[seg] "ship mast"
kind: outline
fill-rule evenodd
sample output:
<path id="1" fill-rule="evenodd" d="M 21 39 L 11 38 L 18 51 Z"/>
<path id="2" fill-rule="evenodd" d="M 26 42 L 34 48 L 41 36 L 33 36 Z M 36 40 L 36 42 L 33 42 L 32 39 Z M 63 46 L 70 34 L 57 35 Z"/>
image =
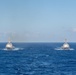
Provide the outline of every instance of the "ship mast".
<path id="1" fill-rule="evenodd" d="M 67 43 L 67 39 L 65 39 L 65 45 Z"/>
<path id="2" fill-rule="evenodd" d="M 8 43 L 11 43 L 10 37 L 8 40 Z"/>

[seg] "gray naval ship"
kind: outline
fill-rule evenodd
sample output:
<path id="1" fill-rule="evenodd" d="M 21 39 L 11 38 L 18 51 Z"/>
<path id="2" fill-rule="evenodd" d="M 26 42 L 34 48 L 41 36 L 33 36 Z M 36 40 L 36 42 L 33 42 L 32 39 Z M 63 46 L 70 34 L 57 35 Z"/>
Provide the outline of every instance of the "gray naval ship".
<path id="1" fill-rule="evenodd" d="M 6 43 L 6 49 L 14 49 L 15 48 L 11 42 L 9 38 L 7 45 Z"/>
<path id="2" fill-rule="evenodd" d="M 61 48 L 61 49 L 68 50 L 70 49 L 70 45 L 67 43 L 67 39 L 65 39 L 65 41 Z"/>

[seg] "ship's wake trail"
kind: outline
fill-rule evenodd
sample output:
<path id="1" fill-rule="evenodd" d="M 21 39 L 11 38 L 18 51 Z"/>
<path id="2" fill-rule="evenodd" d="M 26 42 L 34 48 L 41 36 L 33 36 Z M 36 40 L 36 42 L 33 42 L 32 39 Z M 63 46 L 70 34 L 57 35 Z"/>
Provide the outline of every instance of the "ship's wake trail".
<path id="1" fill-rule="evenodd" d="M 23 50 L 25 48 L 18 48 L 10 49 L 4 48 L 0 50 L 11 51 Z"/>
<path id="2" fill-rule="evenodd" d="M 53 50 L 74 50 L 74 48 L 64 49 L 60 48 L 62 47 L 58 47 Z"/>

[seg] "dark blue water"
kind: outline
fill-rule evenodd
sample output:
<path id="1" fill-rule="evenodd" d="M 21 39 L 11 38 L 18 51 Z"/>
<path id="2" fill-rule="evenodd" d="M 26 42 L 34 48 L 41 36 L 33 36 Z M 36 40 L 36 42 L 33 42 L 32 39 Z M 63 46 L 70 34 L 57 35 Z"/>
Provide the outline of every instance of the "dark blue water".
<path id="1" fill-rule="evenodd" d="M 70 46 L 75 49 L 75 50 L 55 50 L 56 47 L 59 47 L 63 44 L 61 43 L 17 43 L 19 44 L 15 43 L 14 44 L 15 46 L 20 48 L 24 48 L 23 50 L 11 51 L 6 51 L 2 49 L 5 47 L 5 43 L 1 43 L 0 46 L 0 50 L 1 48 L 0 53 L 0 75 L 76 75 L 76 47 L 76 43 L 70 43 Z"/>

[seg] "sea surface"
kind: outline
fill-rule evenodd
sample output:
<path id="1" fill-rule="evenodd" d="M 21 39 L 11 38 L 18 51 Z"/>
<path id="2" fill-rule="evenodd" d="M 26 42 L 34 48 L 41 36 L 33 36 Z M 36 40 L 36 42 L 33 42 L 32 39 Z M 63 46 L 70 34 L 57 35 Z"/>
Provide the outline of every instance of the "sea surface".
<path id="1" fill-rule="evenodd" d="M 73 50 L 56 50 L 55 48 L 62 46 L 63 43 L 13 43 L 16 48 L 19 48 L 16 50 L 6 50 L 4 49 L 6 44 L 7 43 L 0 43 L 0 75 L 76 75 L 76 43 L 69 43 L 71 48 L 75 49 Z"/>

